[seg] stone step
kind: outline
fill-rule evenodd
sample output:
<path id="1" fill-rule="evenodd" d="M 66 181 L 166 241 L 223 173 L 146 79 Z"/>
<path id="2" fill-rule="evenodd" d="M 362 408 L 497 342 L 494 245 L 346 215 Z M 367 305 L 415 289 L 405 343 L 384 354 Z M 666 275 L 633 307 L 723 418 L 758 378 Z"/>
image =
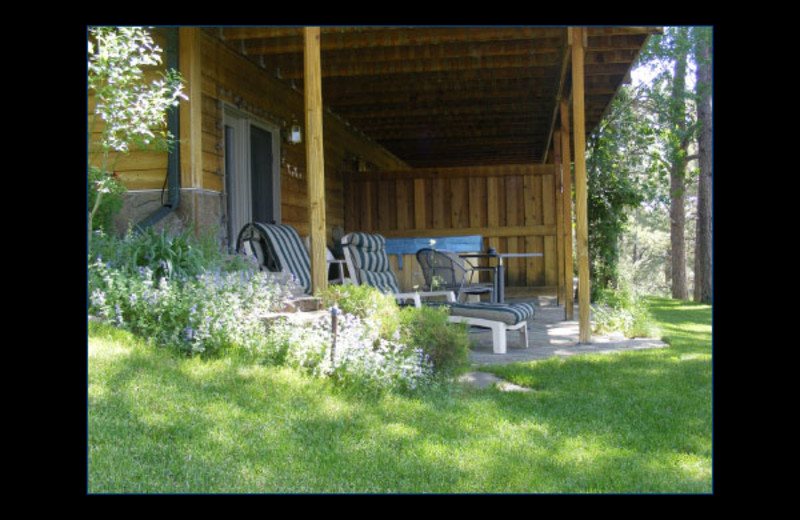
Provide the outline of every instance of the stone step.
<path id="1" fill-rule="evenodd" d="M 317 311 L 322 309 L 322 301 L 320 298 L 308 296 L 303 296 L 292 299 L 285 302 L 283 307 L 278 311 L 281 312 L 289 313 L 298 312 L 308 312 Z"/>
<path id="2" fill-rule="evenodd" d="M 304 296 L 285 301 L 283 306 L 279 310 L 265 314 L 261 317 L 263 322 L 267 326 L 278 320 L 286 320 L 293 323 L 309 323 L 330 315 L 330 310 L 323 307 L 321 299 L 316 297 Z"/>

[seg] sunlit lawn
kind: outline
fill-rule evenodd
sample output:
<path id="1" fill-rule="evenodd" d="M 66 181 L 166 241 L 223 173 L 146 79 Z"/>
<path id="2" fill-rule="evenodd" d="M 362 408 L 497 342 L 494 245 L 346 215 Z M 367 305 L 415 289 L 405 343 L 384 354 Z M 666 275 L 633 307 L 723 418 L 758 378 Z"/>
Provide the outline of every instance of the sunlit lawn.
<path id="1" fill-rule="evenodd" d="M 258 365 L 243 361 L 190 359 L 148 346 L 127 333 L 92 324 L 89 337 L 88 440 L 88 491 L 92 493 L 429 493 L 572 493 L 595 492 L 636 493 L 706 493 L 711 491 L 711 307 L 653 299 L 652 310 L 671 348 L 622 354 L 587 356 L 495 368 L 505 378 L 535 390 L 523 394 L 446 385 L 414 397 L 388 394 L 376 396 L 349 391 L 291 369 Z"/>

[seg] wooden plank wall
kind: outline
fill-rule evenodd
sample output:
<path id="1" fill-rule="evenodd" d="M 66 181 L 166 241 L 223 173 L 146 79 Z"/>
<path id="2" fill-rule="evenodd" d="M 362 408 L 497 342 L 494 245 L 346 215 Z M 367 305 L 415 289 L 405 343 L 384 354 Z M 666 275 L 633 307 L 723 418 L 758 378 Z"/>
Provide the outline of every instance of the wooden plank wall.
<path id="1" fill-rule="evenodd" d="M 372 231 L 388 237 L 483 235 L 485 248 L 493 247 L 502 252 L 543 252 L 544 258 L 507 261 L 507 286 L 512 287 L 534 288 L 541 292 L 554 292 L 557 284 L 555 193 L 554 167 L 550 165 L 517 165 L 424 169 L 409 169 L 406 164 L 327 111 L 324 115 L 325 170 L 328 242 L 333 227 L 344 227 L 346 231 Z M 281 124 L 304 121 L 303 94 L 226 46 L 210 33 L 199 34 L 202 86 L 201 93 L 202 177 L 199 186 L 185 186 L 181 188 L 223 194 L 225 187 L 222 118 L 225 102 L 238 107 L 266 121 Z M 281 192 L 283 222 L 294 226 L 302 236 L 308 233 L 307 189 L 304 146 L 282 143 Z M 161 190 L 166 174 L 166 153 L 136 153 L 121 157 L 115 168 L 131 190 Z M 406 255 L 402 271 L 392 259 L 401 287 L 408 290 L 423 282 L 415 256 Z M 156 41 L 165 48 L 163 29 L 155 30 Z M 90 97 L 89 108 L 93 112 L 93 101 Z"/>
<path id="2" fill-rule="evenodd" d="M 160 189 L 163 184 L 166 173 L 167 163 L 167 153 L 141 150 L 134 150 L 126 154 L 110 153 L 107 167 L 118 175 L 129 190 L 148 189 Z M 87 98 L 87 130 L 89 134 L 88 160 L 90 165 L 101 167 L 101 155 L 96 144 L 106 126 L 105 122 L 95 115 L 96 103 L 94 93 L 89 90 Z M 151 81 L 159 78 L 159 73 L 163 72 L 166 68 L 163 64 L 159 66 L 145 67 L 145 81 Z M 153 42 L 164 50 L 166 47 L 166 31 L 160 30 L 152 32 Z"/>
<path id="3" fill-rule="evenodd" d="M 304 126 L 305 119 L 303 93 L 224 45 L 211 34 L 204 34 L 202 56 L 203 92 L 203 188 L 224 192 L 224 176 L 223 135 L 220 127 L 224 103 L 231 104 L 266 121 L 284 126 L 298 123 Z M 369 140 L 331 113 L 325 111 L 323 118 L 325 184 L 328 242 L 332 243 L 332 228 L 344 226 L 344 181 L 351 172 L 357 170 L 359 161 L 377 168 L 402 168 L 406 165 L 377 144 Z M 305 144 L 291 145 L 282 141 L 281 180 L 281 201 L 282 223 L 294 226 L 302 236 L 307 236 L 309 228 Z"/>
<path id="4" fill-rule="evenodd" d="M 213 33 L 202 31 L 198 35 L 201 75 L 201 99 L 191 99 L 188 103 L 201 102 L 201 149 L 202 173 L 195 185 L 182 184 L 181 189 L 198 190 L 212 194 L 225 192 L 223 110 L 226 103 L 269 123 L 285 126 L 296 122 L 304 126 L 304 108 L 303 93 L 247 59 L 224 44 Z M 322 116 L 325 145 L 325 171 L 328 242 L 332 243 L 332 227 L 344 227 L 344 180 L 362 164 L 371 169 L 400 169 L 408 167 L 405 163 L 328 111 Z M 305 144 L 291 145 L 281 141 L 281 207 L 283 223 L 293 225 L 303 237 L 308 234 L 308 209 Z M 128 188 L 133 191 L 162 190 L 166 176 L 167 153 L 134 152 L 119 156 L 113 167 Z M 154 41 L 164 49 L 166 45 L 166 28 L 153 30 Z M 89 126 L 91 130 L 94 100 L 91 94 L 88 99 Z M 97 136 L 102 122 L 94 128 Z"/>
<path id="5" fill-rule="evenodd" d="M 511 253 L 536 252 L 545 254 L 542 258 L 512 259 L 507 260 L 507 286 L 535 288 L 540 292 L 554 292 L 557 284 L 555 177 L 554 165 L 504 165 L 500 166 L 418 169 L 371 172 L 360 172 L 352 177 L 346 193 L 346 230 L 351 231 L 369 231 L 392 237 L 479 235 L 484 236 L 484 247 Z M 408 290 L 423 282 L 415 256 L 405 255 L 402 271 L 394 267 L 402 288 Z"/>

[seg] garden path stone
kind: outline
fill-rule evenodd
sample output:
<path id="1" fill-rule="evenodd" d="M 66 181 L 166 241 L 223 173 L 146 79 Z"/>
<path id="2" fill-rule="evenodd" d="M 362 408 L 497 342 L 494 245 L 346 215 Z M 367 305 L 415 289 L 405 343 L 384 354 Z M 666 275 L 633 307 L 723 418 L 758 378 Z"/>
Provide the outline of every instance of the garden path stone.
<path id="1" fill-rule="evenodd" d="M 456 379 L 458 382 L 470 385 L 480 389 L 484 389 L 495 385 L 500 391 L 514 391 L 527 392 L 533 389 L 520 386 L 506 381 L 491 373 L 479 371 L 475 371 L 464 374 Z"/>

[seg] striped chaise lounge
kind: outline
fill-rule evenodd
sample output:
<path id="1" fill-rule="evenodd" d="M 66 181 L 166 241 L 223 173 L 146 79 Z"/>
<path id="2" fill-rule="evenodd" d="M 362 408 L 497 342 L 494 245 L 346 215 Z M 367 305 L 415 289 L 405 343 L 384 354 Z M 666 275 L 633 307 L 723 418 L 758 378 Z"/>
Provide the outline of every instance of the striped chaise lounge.
<path id="1" fill-rule="evenodd" d="M 450 322 L 466 323 L 473 326 L 492 329 L 493 351 L 496 354 L 505 354 L 507 350 L 506 332 L 510 330 L 519 330 L 522 346 L 528 348 L 527 322 L 535 316 L 535 306 L 530 303 L 519 302 L 507 304 L 491 303 L 451 303 L 443 304 L 450 308 Z"/>
<path id="2" fill-rule="evenodd" d="M 351 280 L 355 285 L 368 285 L 376 288 L 384 293 L 391 294 L 396 300 L 413 300 L 415 306 L 420 307 L 422 297 L 440 297 L 445 296 L 449 302 L 455 301 L 455 294 L 451 291 L 405 292 L 401 292 L 396 276 L 391 269 L 386 250 L 385 238 L 379 234 L 357 233 L 350 233 L 342 237 L 341 241 Z"/>
<path id="3" fill-rule="evenodd" d="M 262 270 L 273 272 L 282 272 L 291 275 L 295 282 L 306 294 L 310 294 L 311 290 L 310 261 L 308 253 L 296 230 L 288 225 L 269 224 L 256 222 L 252 222 L 244 226 L 240 232 L 237 241 L 237 250 L 256 257 Z"/>

